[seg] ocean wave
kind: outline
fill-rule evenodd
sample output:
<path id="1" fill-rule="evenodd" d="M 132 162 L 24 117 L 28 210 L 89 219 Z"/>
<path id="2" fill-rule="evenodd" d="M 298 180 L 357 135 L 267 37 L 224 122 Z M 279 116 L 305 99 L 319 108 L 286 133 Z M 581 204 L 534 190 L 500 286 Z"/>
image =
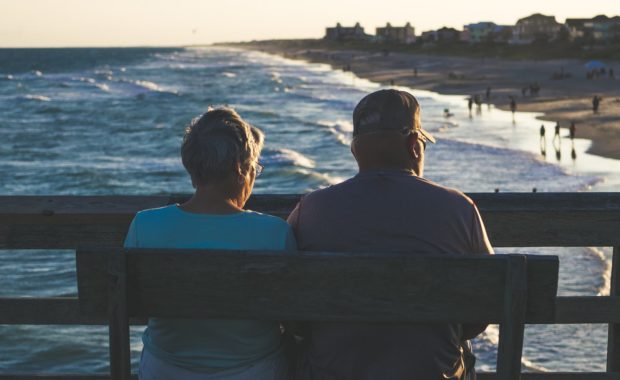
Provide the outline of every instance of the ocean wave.
<path id="1" fill-rule="evenodd" d="M 237 76 L 235 73 L 229 72 L 223 72 L 222 75 L 228 78 L 233 78 Z"/>
<path id="2" fill-rule="evenodd" d="M 154 82 L 146 80 L 132 79 L 123 78 L 116 80 L 116 82 L 130 86 L 130 93 L 135 93 L 133 94 L 139 95 L 143 94 L 147 92 L 167 94 L 178 95 L 178 91 L 165 89 L 158 84 Z"/>
<path id="3" fill-rule="evenodd" d="M 346 120 L 327 121 L 323 120 L 318 120 L 317 124 L 325 128 L 336 137 L 337 141 L 346 146 L 350 145 L 352 137 L 353 125 L 350 121 Z"/>
<path id="4" fill-rule="evenodd" d="M 32 100 L 44 102 L 48 102 L 52 100 L 51 98 L 46 96 L 40 95 L 26 95 L 19 98 L 27 100 Z"/>
<path id="5" fill-rule="evenodd" d="M 324 182 L 318 186 L 324 187 L 337 184 L 342 182 L 347 178 L 340 176 L 336 176 L 331 174 L 310 170 L 304 169 L 300 169 L 295 171 L 300 174 L 313 180 L 318 180 Z"/>
<path id="6" fill-rule="evenodd" d="M 265 164 L 288 165 L 292 165 L 296 167 L 309 168 L 313 168 L 317 165 L 313 160 L 296 151 L 290 149 L 284 148 L 279 148 L 275 149 L 265 149 L 263 152 L 263 158 L 261 159 Z"/>
<path id="7" fill-rule="evenodd" d="M 609 296 L 610 292 L 611 282 L 612 261 L 610 257 L 606 254 L 604 250 L 594 247 L 586 247 L 586 251 L 604 263 L 605 266 L 603 271 L 602 276 L 603 281 L 601 285 L 597 290 L 597 296 Z"/>
<path id="8" fill-rule="evenodd" d="M 9 74 L 5 75 L 3 78 L 6 80 L 12 80 L 14 79 L 13 75 Z"/>
<path id="9" fill-rule="evenodd" d="M 42 77 L 43 76 L 43 72 L 38 70 L 35 70 L 34 73 L 34 75 L 38 77 Z"/>

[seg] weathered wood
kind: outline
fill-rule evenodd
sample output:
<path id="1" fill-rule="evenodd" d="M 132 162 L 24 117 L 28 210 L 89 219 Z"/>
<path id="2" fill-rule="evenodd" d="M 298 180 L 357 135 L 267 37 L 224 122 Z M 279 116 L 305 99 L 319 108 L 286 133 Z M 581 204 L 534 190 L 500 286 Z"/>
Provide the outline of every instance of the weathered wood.
<path id="1" fill-rule="evenodd" d="M 497 378 L 500 380 L 519 380 L 521 372 L 521 362 L 526 313 L 527 293 L 527 258 L 524 256 L 511 255 L 508 259 L 507 264 L 507 272 L 505 280 L 504 295 L 504 305 L 502 319 L 500 324 L 497 366 Z"/>
<path id="2" fill-rule="evenodd" d="M 493 245 L 498 247 L 545 246 L 620 246 L 620 193 L 519 193 L 493 194 L 473 193 L 468 195 L 478 204 Z M 172 195 L 168 196 L 113 196 L 98 197 L 94 196 L 14 197 L 0 197 L 0 249 L 73 249 L 81 245 L 122 245 L 129 223 L 136 212 L 140 210 L 184 201 L 189 195 Z M 299 199 L 300 195 L 253 195 L 248 203 L 248 208 L 286 218 Z"/>
<path id="3" fill-rule="evenodd" d="M 127 291 L 127 271 L 126 254 L 122 253 L 114 254 L 108 256 L 108 295 L 109 341 L 110 369 L 111 377 L 115 380 L 129 380 L 131 375 L 130 352 L 130 344 L 128 310 Z"/>
<path id="4" fill-rule="evenodd" d="M 106 316 L 91 316 L 80 313 L 78 297 L 53 297 L 45 298 L 23 297 L 17 297 L 15 298 L 0 298 L 0 325 L 103 325 L 108 326 L 108 320 Z M 133 318 L 129 321 L 131 325 L 146 325 L 146 318 Z"/>
<path id="5" fill-rule="evenodd" d="M 0 298 L 0 324 L 47 325 L 109 325 L 106 316 L 87 315 L 80 312 L 77 297 L 31 298 L 27 297 L 19 298 Z M 620 323 L 620 297 L 602 297 L 593 296 L 589 297 L 556 297 L 556 315 L 554 320 L 527 321 L 531 324 L 544 323 L 566 324 L 587 323 L 606 323 L 613 322 Z M 146 325 L 146 318 L 131 318 L 130 325 Z"/>
<path id="6" fill-rule="evenodd" d="M 556 317 L 553 323 L 560 324 L 599 323 L 606 323 L 613 322 L 620 323 L 620 297 L 594 296 L 582 296 L 578 297 L 558 297 L 556 300 Z"/>
<path id="7" fill-rule="evenodd" d="M 108 375 L 87 375 L 65 374 L 56 375 L 36 374 L 0 374 L 0 380 L 112 380 L 112 377 Z M 135 375 L 131 375 L 131 380 L 137 380 L 139 376 Z"/>
<path id="8" fill-rule="evenodd" d="M 543 373 L 521 373 L 521 380 L 620 380 L 620 373 L 596 372 L 547 372 Z M 496 380 L 498 378 L 496 373 L 483 372 L 477 374 L 477 380 Z"/>
<path id="9" fill-rule="evenodd" d="M 620 323 L 610 323 L 608 329 L 608 339 L 607 362 L 607 371 L 612 372 L 620 372 Z M 610 288 L 610 296 L 618 302 L 620 302 L 620 245 L 613 248 L 612 268 Z M 620 311 L 617 310 L 619 315 Z"/>
<path id="10" fill-rule="evenodd" d="M 620 373 L 590 372 L 555 372 L 553 373 L 524 373 L 520 376 L 522 380 L 620 380 Z M 24 375 L 0 374 L 0 380 L 111 380 L 112 378 L 108 375 L 73 375 L 69 374 L 65 375 Z M 478 380 L 493 380 L 497 379 L 497 373 L 483 372 L 477 374 Z M 137 375 L 132 375 L 131 380 L 137 380 Z"/>
<path id="11" fill-rule="evenodd" d="M 302 252 L 284 255 L 280 252 L 243 253 L 228 251 L 137 250 L 126 250 L 129 276 L 128 289 L 131 316 L 236 318 L 240 317 L 270 320 L 281 320 L 417 322 L 432 320 L 436 322 L 500 322 L 503 308 L 503 289 L 505 282 L 505 255 L 486 257 L 349 254 L 327 254 Z M 109 250 L 97 248 L 77 251 L 78 287 L 81 311 L 91 316 L 107 312 L 106 298 L 102 297 L 101 284 L 106 278 L 102 270 Z M 558 267 L 557 257 L 537 256 L 530 265 L 545 267 L 548 271 L 532 270 L 539 275 L 528 280 L 533 295 L 528 317 L 537 321 L 553 321 Z M 430 291 L 435 297 L 428 297 Z"/>

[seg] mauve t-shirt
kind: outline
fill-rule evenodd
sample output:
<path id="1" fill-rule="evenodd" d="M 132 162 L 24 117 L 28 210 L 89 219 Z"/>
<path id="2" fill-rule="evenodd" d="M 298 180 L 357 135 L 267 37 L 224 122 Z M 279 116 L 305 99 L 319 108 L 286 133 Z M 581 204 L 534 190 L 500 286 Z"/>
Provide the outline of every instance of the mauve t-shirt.
<path id="1" fill-rule="evenodd" d="M 441 186 L 407 171 L 365 171 L 342 183 L 313 192 L 303 197 L 288 219 L 295 233 L 299 249 L 312 251 L 365 252 L 410 252 L 414 254 L 493 254 L 479 213 L 472 200 L 459 191 Z M 461 367 L 462 355 L 460 344 L 460 325 L 436 324 L 419 324 L 311 323 L 299 375 L 304 379 L 322 380 L 409 379 L 452 379 Z"/>

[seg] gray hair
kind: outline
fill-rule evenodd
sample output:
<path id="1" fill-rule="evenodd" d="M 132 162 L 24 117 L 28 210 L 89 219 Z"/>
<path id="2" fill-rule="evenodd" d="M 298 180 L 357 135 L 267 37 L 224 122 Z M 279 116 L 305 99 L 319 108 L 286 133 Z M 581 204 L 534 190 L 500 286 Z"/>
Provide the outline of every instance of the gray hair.
<path id="1" fill-rule="evenodd" d="M 238 113 L 231 108 L 223 108 L 210 109 L 203 115 L 194 119 L 186 129 L 181 149 L 182 163 L 196 186 L 220 181 L 234 175 L 238 164 L 243 174 L 247 174 L 252 165 L 257 161 L 263 146 L 264 134 L 257 128 L 244 121 Z"/>

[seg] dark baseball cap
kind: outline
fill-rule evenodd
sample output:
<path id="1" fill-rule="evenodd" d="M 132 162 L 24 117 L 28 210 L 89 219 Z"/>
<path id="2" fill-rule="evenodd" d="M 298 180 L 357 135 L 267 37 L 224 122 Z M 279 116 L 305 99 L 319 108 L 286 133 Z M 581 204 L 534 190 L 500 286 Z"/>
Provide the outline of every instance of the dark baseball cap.
<path id="1" fill-rule="evenodd" d="M 422 129 L 420 119 L 420 108 L 417 99 L 411 94 L 407 92 L 393 89 L 384 89 L 372 93 L 364 97 L 357 105 L 353 113 L 353 135 L 354 137 L 367 133 L 392 130 L 397 131 L 419 131 L 429 142 L 436 143 L 435 138 L 428 132 Z"/>

